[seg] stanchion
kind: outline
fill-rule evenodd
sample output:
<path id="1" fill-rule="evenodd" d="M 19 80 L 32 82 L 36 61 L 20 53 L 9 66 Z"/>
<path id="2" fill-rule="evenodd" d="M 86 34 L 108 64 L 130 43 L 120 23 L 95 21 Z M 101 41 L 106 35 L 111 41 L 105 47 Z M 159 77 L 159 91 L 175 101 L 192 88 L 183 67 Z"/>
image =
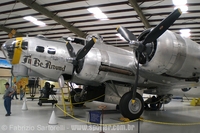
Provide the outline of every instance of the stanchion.
<path id="1" fill-rule="evenodd" d="M 104 105 L 100 105 L 99 108 L 101 109 L 102 115 L 101 113 L 102 117 L 102 121 L 101 125 L 102 123 L 101 127 L 102 125 L 101 132 L 98 133 L 105 133 L 103 130 L 103 112 L 104 114 L 103 110 L 107 107 Z"/>
<path id="2" fill-rule="evenodd" d="M 140 117 L 138 120 L 138 133 L 140 133 Z"/>

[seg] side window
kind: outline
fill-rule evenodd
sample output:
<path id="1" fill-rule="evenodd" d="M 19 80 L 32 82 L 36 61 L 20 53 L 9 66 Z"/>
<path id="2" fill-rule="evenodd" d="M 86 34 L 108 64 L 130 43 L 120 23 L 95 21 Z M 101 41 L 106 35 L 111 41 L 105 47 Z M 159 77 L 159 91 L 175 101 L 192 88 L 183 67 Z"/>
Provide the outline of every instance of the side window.
<path id="1" fill-rule="evenodd" d="M 42 46 L 37 46 L 36 49 L 37 52 L 39 52 L 43 53 L 44 51 L 44 47 Z"/>
<path id="2" fill-rule="evenodd" d="M 57 51 L 53 48 L 48 48 L 48 54 L 55 54 L 56 52 Z"/>
<path id="3" fill-rule="evenodd" d="M 21 47 L 23 50 L 27 50 L 28 48 L 28 42 L 27 41 L 23 41 L 21 45 Z"/>

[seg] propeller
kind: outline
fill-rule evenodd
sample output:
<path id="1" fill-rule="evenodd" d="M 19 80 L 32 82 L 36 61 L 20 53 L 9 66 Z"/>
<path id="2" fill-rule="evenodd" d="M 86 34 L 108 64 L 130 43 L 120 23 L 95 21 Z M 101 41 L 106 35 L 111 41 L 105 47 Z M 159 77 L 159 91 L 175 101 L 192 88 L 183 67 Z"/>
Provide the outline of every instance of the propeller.
<path id="1" fill-rule="evenodd" d="M 129 30 L 124 27 L 118 27 L 117 30 L 121 35 L 123 38 L 124 36 L 124 39 L 130 43 L 131 43 L 131 41 L 135 40 L 136 41 L 137 40 L 135 35 L 130 32 Z"/>
<path id="2" fill-rule="evenodd" d="M 174 22 L 178 19 L 182 12 L 181 11 L 178 7 L 177 9 L 173 11 L 175 12 L 173 12 L 159 24 L 153 29 L 149 32 L 149 33 L 145 38 L 143 41 L 136 41 L 135 35 L 131 33 L 128 29 L 125 28 L 120 26 L 117 28 L 117 32 L 121 34 L 121 36 L 122 36 L 130 43 L 134 45 L 138 48 L 143 48 L 143 49 L 139 49 L 139 50 L 143 50 L 139 52 L 143 52 L 144 49 L 145 47 L 140 45 L 147 45 L 145 44 L 150 43 L 154 41 L 160 37 Z"/>
<path id="3" fill-rule="evenodd" d="M 152 42 L 158 38 L 172 25 L 179 17 L 182 13 L 180 9 L 178 7 L 175 11 L 174 9 L 174 12 L 173 12 L 159 24 L 148 34 L 143 42 L 144 46 L 147 42 L 148 43 Z"/>
<path id="4" fill-rule="evenodd" d="M 87 44 L 81 49 L 77 52 L 77 55 L 75 52 L 70 42 L 68 41 L 66 42 L 66 46 L 68 51 L 71 58 L 71 60 L 70 58 L 71 62 L 73 65 L 72 75 L 73 75 L 75 70 L 79 69 L 79 70 L 83 67 L 80 67 L 81 63 L 82 63 L 84 58 L 91 49 L 95 43 L 96 41 L 97 40 L 93 37 L 88 43 L 87 41 Z M 65 38 L 62 39 L 66 40 Z M 79 72 L 78 70 L 77 73 Z"/>
<path id="5" fill-rule="evenodd" d="M 66 46 L 70 55 L 70 57 L 76 58 L 75 57 L 76 55 L 72 46 L 68 41 L 66 45 Z"/>
<path id="6" fill-rule="evenodd" d="M 173 24 L 179 17 L 182 13 L 180 9 L 178 8 L 175 10 L 166 18 L 159 24 L 148 33 L 144 39 L 145 40 L 140 41 L 136 40 L 136 38 L 134 34 L 133 34 L 127 29 L 121 26 L 117 28 L 117 32 L 121 34 L 127 41 L 135 47 L 136 47 L 137 57 L 137 62 L 138 60 L 136 67 L 136 71 L 135 84 L 133 88 L 132 86 L 133 95 L 132 99 L 132 103 L 136 102 L 135 101 L 136 90 L 137 88 L 138 82 L 139 70 L 139 66 L 140 58 L 143 52 L 145 52 L 146 46 L 147 43 L 151 43 L 155 41 L 157 39 Z"/>

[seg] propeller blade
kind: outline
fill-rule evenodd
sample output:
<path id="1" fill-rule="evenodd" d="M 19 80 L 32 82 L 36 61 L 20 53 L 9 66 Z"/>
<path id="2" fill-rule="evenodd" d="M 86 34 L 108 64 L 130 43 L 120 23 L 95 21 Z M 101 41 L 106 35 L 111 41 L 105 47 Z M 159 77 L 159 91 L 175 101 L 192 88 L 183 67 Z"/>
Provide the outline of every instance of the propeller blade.
<path id="1" fill-rule="evenodd" d="M 133 40 L 137 40 L 134 34 L 133 34 L 127 29 L 124 27 L 120 26 L 118 27 L 117 28 L 117 32 L 120 33 L 121 36 L 125 38 L 125 40 L 129 42 L 129 43 Z"/>
<path id="2" fill-rule="evenodd" d="M 70 57 L 75 57 L 76 55 L 72 46 L 68 41 L 66 44 L 67 49 L 69 53 Z"/>
<path id="3" fill-rule="evenodd" d="M 146 37 L 144 41 L 143 40 L 143 45 L 145 45 L 146 44 L 154 41 L 158 38 L 172 25 L 179 17 L 182 13 L 180 9 L 178 7 L 175 11 L 174 9 L 174 12 L 173 12 L 159 24 L 151 31 L 150 32 Z"/>
<path id="4" fill-rule="evenodd" d="M 79 43 L 83 45 L 85 45 L 85 40 L 78 38 L 73 38 L 75 39 L 71 42 Z"/>
<path id="5" fill-rule="evenodd" d="M 76 60 L 79 60 L 85 57 L 86 55 L 90 50 L 93 46 L 95 44 L 96 40 L 97 39 L 93 38 L 79 51 L 78 52 L 76 58 Z"/>

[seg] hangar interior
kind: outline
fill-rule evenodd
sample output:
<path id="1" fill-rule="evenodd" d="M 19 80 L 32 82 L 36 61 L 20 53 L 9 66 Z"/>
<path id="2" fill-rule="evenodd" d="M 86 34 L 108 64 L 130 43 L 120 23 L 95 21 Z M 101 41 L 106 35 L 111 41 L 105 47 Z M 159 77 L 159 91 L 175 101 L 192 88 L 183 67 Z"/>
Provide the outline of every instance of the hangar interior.
<path id="1" fill-rule="evenodd" d="M 179 2 L 174 4 L 172 0 L 72 0 L 28 0 L 0 0 L 0 43 L 1 45 L 10 38 L 19 37 L 34 37 L 38 35 L 42 35 L 49 39 L 58 40 L 62 37 L 76 37 L 85 38 L 89 35 L 99 35 L 103 38 L 103 42 L 108 45 L 128 50 L 133 52 L 133 48 L 129 47 L 129 43 L 125 40 L 117 33 L 116 29 L 119 25 L 128 29 L 137 37 L 146 29 L 153 28 L 171 13 L 176 7 L 183 8 L 183 14 L 175 21 L 173 25 L 169 27 L 169 30 L 178 34 L 182 34 L 182 30 L 186 32 L 185 36 L 198 43 L 200 43 L 200 33 L 199 29 L 200 17 L 200 2 L 196 0 L 183 0 L 183 5 Z M 121 114 L 115 110 L 115 105 L 106 103 L 96 102 L 88 102 L 82 107 L 77 107 L 73 108 L 76 120 L 71 117 L 66 117 L 58 107 L 52 108 L 51 104 L 45 104 L 42 106 L 38 106 L 38 99 L 21 101 L 15 100 L 12 101 L 12 113 L 10 117 L 5 117 L 4 100 L 0 100 L 2 107 L 0 108 L 1 122 L 1 131 L 14 132 L 79 132 L 101 132 L 101 126 L 91 125 L 87 123 L 88 115 L 88 110 L 100 110 L 99 107 L 106 104 L 106 109 L 103 116 L 104 118 L 105 127 L 104 132 L 132 132 L 136 133 L 145 132 L 180 132 L 184 133 L 191 132 L 198 132 L 200 121 L 199 113 L 200 107 L 198 106 L 192 107 L 187 97 L 182 103 L 180 99 L 173 100 L 169 104 L 165 105 L 158 111 L 153 111 L 145 110 L 141 119 L 130 123 L 124 123 L 120 120 Z M 2 68 L 0 70 L 0 93 L 4 94 L 4 82 L 11 82 L 11 70 Z M 97 7 L 101 15 L 94 15 L 91 10 Z M 117 129 L 113 127 L 117 125 L 121 125 L 125 126 L 125 129 Z M 55 125 L 50 125 L 48 121 L 52 118 Z M 195 90 L 196 95 L 200 94 L 197 87 Z M 134 128 L 129 130 L 127 126 L 131 126 Z M 62 105 L 62 101 L 61 99 L 57 102 Z M 79 125 L 73 129 L 72 125 Z M 105 129 L 112 126 L 112 129 L 107 130 Z M 45 83 L 42 81 L 41 87 Z M 28 106 L 26 108 L 24 104 Z"/>

